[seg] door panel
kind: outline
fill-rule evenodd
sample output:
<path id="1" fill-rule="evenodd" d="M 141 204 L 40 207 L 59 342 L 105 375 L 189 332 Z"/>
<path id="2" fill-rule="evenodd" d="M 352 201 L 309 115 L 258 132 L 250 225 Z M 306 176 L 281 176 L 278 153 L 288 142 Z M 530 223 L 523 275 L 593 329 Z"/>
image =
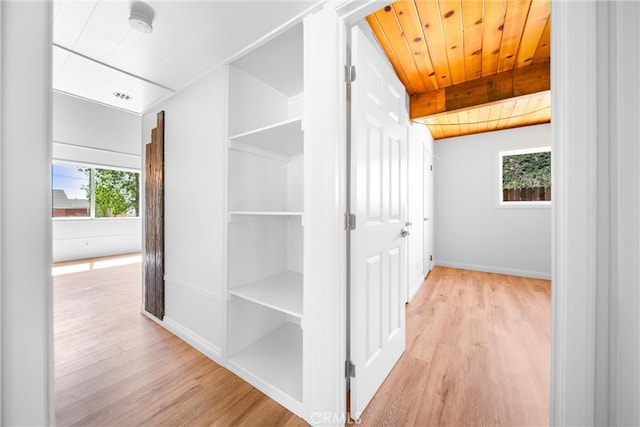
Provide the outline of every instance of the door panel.
<path id="1" fill-rule="evenodd" d="M 403 352 L 405 344 L 405 306 L 407 285 L 407 243 L 400 233 L 407 222 L 407 135 L 408 117 L 405 91 L 386 59 L 357 27 L 352 32 L 352 62 L 356 67 L 357 79 L 351 84 L 351 209 L 356 215 L 356 229 L 351 231 L 351 302 L 350 309 L 351 341 L 350 345 L 352 362 L 356 365 L 356 377 L 351 380 L 351 415 L 354 420 L 358 418 Z"/>

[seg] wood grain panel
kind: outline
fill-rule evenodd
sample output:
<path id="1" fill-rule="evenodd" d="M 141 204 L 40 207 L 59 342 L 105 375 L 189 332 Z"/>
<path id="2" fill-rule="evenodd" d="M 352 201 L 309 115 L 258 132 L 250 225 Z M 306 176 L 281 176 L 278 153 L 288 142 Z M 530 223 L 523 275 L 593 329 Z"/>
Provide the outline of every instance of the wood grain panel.
<path id="1" fill-rule="evenodd" d="M 390 44 L 391 48 L 397 57 L 406 76 L 407 81 L 403 83 L 409 94 L 424 92 L 426 89 L 414 60 L 412 52 L 409 49 L 408 42 L 404 36 L 404 31 L 399 22 L 394 10 L 391 6 L 388 6 L 374 13 L 374 15 L 380 24 L 385 29 L 385 33 Z"/>
<path id="2" fill-rule="evenodd" d="M 470 2 L 466 1 L 462 3 L 463 35 L 464 37 L 464 63 L 466 78 L 467 81 L 482 77 L 482 58 L 483 36 L 483 2 L 477 1 Z"/>
<path id="3" fill-rule="evenodd" d="M 430 116 L 423 120 L 436 140 L 446 138 L 484 132 L 545 123 L 549 123 L 551 119 L 550 98 L 550 91 L 532 94 L 487 104 L 473 108 L 468 108 L 451 112 L 442 113 Z"/>
<path id="4" fill-rule="evenodd" d="M 452 112 L 456 114 L 428 121 L 435 138 L 500 129 L 506 122 L 516 126 L 548 122 L 550 118 L 550 105 L 536 104 L 536 99 L 511 104 L 502 102 L 514 97 L 549 91 L 550 87 L 550 0 L 402 0 L 385 7 L 366 18 L 374 33 L 411 97 L 411 119 L 421 119 L 433 114 Z M 505 117 L 510 112 L 515 116 Z"/>
<path id="5" fill-rule="evenodd" d="M 484 1 L 485 5 L 483 35 L 482 70 L 482 76 L 485 77 L 496 73 L 498 69 L 498 63 L 503 33 L 505 15 L 507 7 L 507 0 Z"/>
<path id="6" fill-rule="evenodd" d="M 413 89 L 408 86 L 409 82 L 400 60 L 393 50 L 390 43 L 387 38 L 387 36 L 377 18 L 374 14 L 372 14 L 365 17 L 375 36 L 379 41 L 383 40 L 384 41 L 379 43 L 384 51 L 398 77 L 403 83 L 408 93 L 416 93 Z"/>
<path id="7" fill-rule="evenodd" d="M 550 16 L 546 23 L 543 31 L 539 40 L 538 45 L 533 57 L 533 63 L 549 60 L 550 56 L 551 40 L 550 27 L 551 29 L 551 18 Z"/>
<path id="8" fill-rule="evenodd" d="M 463 83 L 466 79 L 464 48 L 464 40 L 462 32 L 462 23 L 461 2 L 458 0 L 439 0 L 442 25 L 445 35 L 445 43 L 451 76 L 452 85 Z"/>
<path id="9" fill-rule="evenodd" d="M 410 101 L 410 115 L 412 119 L 416 119 L 443 112 L 472 107 L 496 101 L 549 90 L 550 86 L 550 62 L 541 62 L 530 66 L 474 80 L 435 91 L 411 96 Z"/>
<path id="10" fill-rule="evenodd" d="M 438 87 L 438 83 L 429 53 L 421 23 L 417 11 L 415 1 L 396 1 L 392 6 L 402 29 L 410 51 L 412 52 L 419 76 L 422 81 L 426 91 L 434 90 Z"/>
<path id="11" fill-rule="evenodd" d="M 430 55 L 437 79 L 439 88 L 450 86 L 452 83 L 447 54 L 444 35 L 440 15 L 440 10 L 438 2 L 434 1 L 416 1 L 416 7 L 422 26 L 427 44 L 429 48 Z"/>
<path id="12" fill-rule="evenodd" d="M 546 0 L 532 0 L 528 15 L 526 21 L 516 61 L 516 67 L 521 67 L 531 64 L 550 16 L 550 3 Z"/>
<path id="13" fill-rule="evenodd" d="M 505 17 L 502 40 L 500 50 L 498 66 L 497 72 L 499 73 L 513 69 L 516 63 L 516 58 L 524 31 L 524 26 L 527 18 L 531 0 L 509 0 Z"/>
<path id="14" fill-rule="evenodd" d="M 164 314 L 164 111 L 157 114 L 157 127 L 152 130 L 152 142 L 146 146 L 145 151 L 146 156 L 145 165 L 146 172 L 145 177 L 145 252 L 144 256 L 145 266 L 145 310 L 162 321 Z"/>

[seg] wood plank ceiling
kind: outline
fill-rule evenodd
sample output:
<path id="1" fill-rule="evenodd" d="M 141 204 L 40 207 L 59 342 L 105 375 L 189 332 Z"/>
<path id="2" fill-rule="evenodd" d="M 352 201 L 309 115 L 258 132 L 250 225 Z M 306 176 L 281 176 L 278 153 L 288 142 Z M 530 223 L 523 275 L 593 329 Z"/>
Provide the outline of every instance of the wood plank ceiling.
<path id="1" fill-rule="evenodd" d="M 412 0 L 395 2 L 373 13 L 366 18 L 373 32 L 410 96 L 411 119 L 423 121 L 436 139 L 550 122 L 550 0 Z"/>

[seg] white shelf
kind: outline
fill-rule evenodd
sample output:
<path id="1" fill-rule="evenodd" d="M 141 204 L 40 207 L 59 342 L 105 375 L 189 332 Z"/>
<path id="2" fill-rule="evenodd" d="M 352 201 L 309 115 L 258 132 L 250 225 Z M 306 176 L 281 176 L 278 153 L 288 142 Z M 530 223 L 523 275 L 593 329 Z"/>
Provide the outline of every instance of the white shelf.
<path id="1" fill-rule="evenodd" d="M 229 211 L 229 222 L 233 222 L 241 218 L 245 218 L 254 216 L 257 217 L 302 217 L 304 213 L 297 211 Z"/>
<path id="2" fill-rule="evenodd" d="M 237 373 L 244 377 L 253 377 L 268 388 L 273 387 L 300 402 L 302 401 L 302 330 L 296 325 L 288 322 L 230 357 L 229 362 Z"/>
<path id="3" fill-rule="evenodd" d="M 232 215 L 237 215 L 258 216 L 301 216 L 304 214 L 299 211 L 230 211 L 229 214 Z"/>
<path id="4" fill-rule="evenodd" d="M 233 142 L 238 142 L 259 148 L 260 149 L 282 154 L 286 156 L 293 156 L 303 154 L 303 143 L 302 118 L 296 118 L 232 136 L 229 138 Z M 237 144 L 231 148 L 242 149 L 242 145 Z"/>
<path id="5" fill-rule="evenodd" d="M 300 318 L 302 317 L 303 295 L 303 275 L 299 273 L 287 271 L 280 274 L 247 284 L 238 287 L 230 290 L 230 294 L 285 313 Z"/>

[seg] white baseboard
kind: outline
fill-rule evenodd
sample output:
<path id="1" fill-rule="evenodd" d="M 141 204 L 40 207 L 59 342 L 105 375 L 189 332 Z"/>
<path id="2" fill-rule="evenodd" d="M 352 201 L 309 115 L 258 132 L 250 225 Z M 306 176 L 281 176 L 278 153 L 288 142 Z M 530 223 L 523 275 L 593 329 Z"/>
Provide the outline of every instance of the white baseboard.
<path id="1" fill-rule="evenodd" d="M 551 272 L 541 272 L 517 269 L 506 268 L 504 267 L 490 266 L 462 263 L 443 260 L 434 260 L 434 265 L 438 266 L 447 267 L 470 270 L 485 272 L 508 275 L 526 277 L 540 279 L 551 280 Z"/>
<path id="2" fill-rule="evenodd" d="M 220 348 L 209 341 L 196 334 L 192 331 L 186 328 L 179 323 L 165 316 L 162 321 L 158 319 L 154 316 L 147 312 L 142 307 L 141 313 L 169 331 L 215 362 L 223 366 L 222 353 Z"/>

